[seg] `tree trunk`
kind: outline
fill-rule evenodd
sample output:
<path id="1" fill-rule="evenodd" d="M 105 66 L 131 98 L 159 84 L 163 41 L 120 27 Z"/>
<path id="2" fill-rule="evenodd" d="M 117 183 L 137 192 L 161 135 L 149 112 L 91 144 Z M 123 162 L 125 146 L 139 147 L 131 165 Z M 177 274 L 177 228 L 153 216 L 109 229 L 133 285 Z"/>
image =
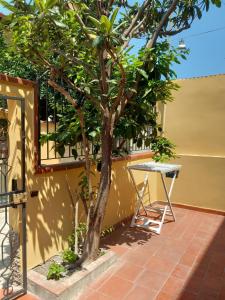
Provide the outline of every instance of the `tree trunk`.
<path id="1" fill-rule="evenodd" d="M 83 255 L 81 259 L 82 263 L 85 261 L 91 261 L 95 259 L 98 255 L 100 239 L 102 225 L 105 213 L 106 206 L 109 194 L 111 182 L 111 174 L 112 156 L 111 158 L 112 151 L 113 129 L 113 123 L 110 118 L 109 114 L 105 114 L 103 121 L 102 140 L 102 162 L 101 170 L 100 183 L 96 203 L 93 209 L 90 213 L 89 219 L 88 230 L 86 239 L 84 247 Z"/>

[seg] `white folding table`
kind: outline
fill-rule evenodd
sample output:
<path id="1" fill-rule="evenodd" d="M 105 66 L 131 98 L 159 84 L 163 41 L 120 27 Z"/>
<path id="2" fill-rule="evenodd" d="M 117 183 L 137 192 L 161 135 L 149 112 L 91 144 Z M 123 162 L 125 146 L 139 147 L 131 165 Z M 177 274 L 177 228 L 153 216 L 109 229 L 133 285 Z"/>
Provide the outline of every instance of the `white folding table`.
<path id="1" fill-rule="evenodd" d="M 129 166 L 128 169 L 130 175 L 136 191 L 137 195 L 137 199 L 135 211 L 134 215 L 131 222 L 131 227 L 137 226 L 138 227 L 142 227 L 160 234 L 165 217 L 167 214 L 173 217 L 174 222 L 175 221 L 175 217 L 170 200 L 175 180 L 177 178 L 180 168 L 181 170 L 181 165 L 173 164 L 162 163 L 150 162 L 139 164 Z M 144 206 L 143 199 L 146 189 L 148 185 L 148 180 L 149 172 L 156 172 L 160 173 L 163 186 L 165 192 L 166 200 L 166 205 L 163 207 L 156 207 L 152 206 L 152 203 L 149 207 Z M 139 191 L 134 177 L 133 171 L 135 170 L 142 171 L 146 172 L 142 189 Z M 155 219 L 148 217 L 147 211 L 153 211 L 159 213 L 159 218 Z M 165 177 L 168 177 L 172 179 L 168 190 L 167 185 L 166 187 Z M 144 211 L 146 216 L 141 215 L 140 212 L 142 206 Z"/>

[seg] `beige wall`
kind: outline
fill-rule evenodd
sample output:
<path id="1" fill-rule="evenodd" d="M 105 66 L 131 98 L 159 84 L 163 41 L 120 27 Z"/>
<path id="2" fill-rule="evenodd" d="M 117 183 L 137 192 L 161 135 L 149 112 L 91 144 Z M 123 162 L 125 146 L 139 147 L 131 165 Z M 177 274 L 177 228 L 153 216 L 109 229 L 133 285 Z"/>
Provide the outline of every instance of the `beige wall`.
<path id="1" fill-rule="evenodd" d="M 179 157 L 176 162 L 183 165 L 183 167 L 174 189 L 173 202 L 218 210 L 225 211 L 225 75 L 218 75 L 208 77 L 180 80 L 177 81 L 181 89 L 174 93 L 175 101 L 167 105 L 165 111 L 164 123 L 165 133 L 176 145 L 176 151 Z"/>
<path id="2" fill-rule="evenodd" d="M 68 177 L 69 184 L 74 194 L 77 189 L 81 168 L 72 169 L 40 174 L 35 174 L 34 165 L 34 91 L 32 87 L 0 81 L 0 92 L 1 94 L 25 97 L 26 117 L 26 188 L 28 192 L 33 191 L 38 191 L 38 197 L 28 197 L 27 208 L 27 238 L 28 268 L 31 268 L 41 263 L 65 248 L 67 244 L 66 240 L 72 229 L 72 209 L 66 182 L 66 174 Z M 104 223 L 105 228 L 117 223 L 132 214 L 134 210 L 135 196 L 135 192 L 126 168 L 128 164 L 137 163 L 137 161 L 120 161 L 113 163 L 112 182 L 112 187 L 108 206 Z M 18 147 L 20 126 L 19 109 L 18 105 L 9 105 L 9 118 L 12 118 L 10 130 L 10 162 L 15 165 L 12 172 L 11 177 L 15 176 L 19 177 L 18 172 L 20 168 L 20 163 Z M 156 200 L 156 177 L 152 176 L 151 180 L 152 194 L 152 198 Z M 11 224 L 19 227 L 20 221 L 14 211 L 11 215 Z M 142 183 L 144 174 L 140 171 L 136 176 L 137 185 Z M 80 221 L 84 214 L 82 208 L 82 204 L 80 204 Z M 93 180 L 97 181 L 98 173 Z M 149 160 L 149 158 L 144 160 L 138 160 L 138 162 Z"/>

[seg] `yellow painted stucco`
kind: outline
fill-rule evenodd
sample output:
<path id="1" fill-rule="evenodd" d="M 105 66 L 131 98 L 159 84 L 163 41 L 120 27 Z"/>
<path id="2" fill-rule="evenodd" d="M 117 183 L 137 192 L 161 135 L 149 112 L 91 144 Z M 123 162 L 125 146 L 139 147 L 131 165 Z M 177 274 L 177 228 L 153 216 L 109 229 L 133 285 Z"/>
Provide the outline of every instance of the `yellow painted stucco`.
<path id="1" fill-rule="evenodd" d="M 173 202 L 194 206 L 225 211 L 225 201 L 224 197 L 225 187 L 225 124 L 224 120 L 225 108 L 225 75 L 203 78 L 177 81 L 181 87 L 179 91 L 174 94 L 176 100 L 164 107 L 162 118 L 166 134 L 177 146 L 177 154 L 181 157 L 174 161 L 183 166 L 175 185 L 173 196 Z M 0 81 L 0 94 L 25 97 L 26 115 L 26 187 L 29 195 L 27 205 L 27 236 L 28 268 L 32 268 L 46 260 L 66 247 L 66 240 L 72 229 L 72 208 L 66 182 L 66 177 L 74 194 L 77 189 L 81 168 L 77 168 L 40 174 L 35 174 L 34 163 L 34 87 Z M 113 163 L 112 182 L 110 197 L 103 226 L 108 227 L 121 221 L 133 213 L 135 202 L 135 192 L 126 168 L 130 164 L 140 163 L 151 159 L 146 159 L 117 161 Z M 19 162 L 18 130 L 20 121 L 18 113 L 19 109 L 18 105 L 9 105 L 9 119 L 14 119 L 10 128 L 10 161 L 14 166 L 11 176 L 18 176 Z M 150 174 L 151 201 L 163 200 L 160 178 L 154 174 Z M 143 182 L 144 172 L 135 171 L 135 179 L 140 186 Z M 19 227 L 19 218 L 12 212 L 10 223 Z M 38 196 L 31 198 L 29 192 L 38 190 Z M 84 214 L 81 203 L 79 203 L 81 221 Z M 97 182 L 98 172 L 93 180 Z"/>
<path id="2" fill-rule="evenodd" d="M 176 152 L 179 157 L 174 161 L 183 165 L 179 178 L 176 182 L 172 199 L 176 203 L 185 204 L 197 207 L 207 208 L 216 210 L 225 211 L 225 75 L 219 75 L 206 77 L 181 80 L 177 80 L 180 89 L 174 93 L 175 100 L 164 107 L 164 124 L 165 134 L 176 146 Z M 163 195 L 159 183 L 158 188 L 158 197 L 162 199 Z"/>
<path id="3" fill-rule="evenodd" d="M 28 193 L 27 210 L 27 238 L 28 268 L 31 268 L 41 263 L 62 250 L 67 246 L 66 240 L 72 229 L 72 209 L 71 202 L 68 191 L 66 177 L 73 193 L 75 194 L 78 185 L 81 168 L 77 168 L 41 174 L 35 174 L 34 163 L 34 91 L 32 87 L 0 81 L 0 94 L 12 96 L 19 96 L 25 98 L 26 138 L 26 189 Z M 119 222 L 133 214 L 135 202 L 135 192 L 126 168 L 128 164 L 144 161 L 149 161 L 150 159 L 134 161 L 118 161 L 113 163 L 112 180 L 112 186 L 108 205 L 104 222 L 104 227 L 109 227 Z M 10 155 L 9 162 L 13 167 L 10 173 L 9 187 L 10 189 L 11 179 L 15 178 L 19 179 L 20 169 L 20 108 L 17 102 L 9 104 L 9 119 L 11 123 L 9 130 Z M 18 229 L 20 225 L 20 219 L 15 209 L 10 212 L 10 221 L 14 228 Z M 156 199 L 156 177 L 152 176 L 150 185 L 152 192 L 152 198 Z M 144 174 L 140 172 L 135 177 L 137 184 L 142 184 Z M 81 203 L 79 203 L 80 214 L 80 221 L 84 215 Z M 31 198 L 30 191 L 38 191 L 38 196 Z M 93 179 L 94 185 L 98 178 L 98 172 Z"/>

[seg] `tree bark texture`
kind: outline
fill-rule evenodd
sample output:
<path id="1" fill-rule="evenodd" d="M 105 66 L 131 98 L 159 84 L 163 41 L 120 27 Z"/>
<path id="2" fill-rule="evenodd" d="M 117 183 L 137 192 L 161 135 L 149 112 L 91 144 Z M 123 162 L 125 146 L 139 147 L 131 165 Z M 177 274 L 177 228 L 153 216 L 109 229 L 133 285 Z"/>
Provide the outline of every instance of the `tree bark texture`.
<path id="1" fill-rule="evenodd" d="M 91 261 L 96 259 L 98 255 L 102 224 L 105 213 L 107 201 L 108 200 L 111 183 L 111 172 L 112 158 L 111 156 L 112 152 L 113 130 L 113 123 L 110 118 L 108 113 L 106 113 L 103 118 L 102 143 L 102 161 L 99 190 L 95 205 L 90 213 L 87 236 L 86 239 L 82 259 L 81 257 L 82 262 Z"/>

